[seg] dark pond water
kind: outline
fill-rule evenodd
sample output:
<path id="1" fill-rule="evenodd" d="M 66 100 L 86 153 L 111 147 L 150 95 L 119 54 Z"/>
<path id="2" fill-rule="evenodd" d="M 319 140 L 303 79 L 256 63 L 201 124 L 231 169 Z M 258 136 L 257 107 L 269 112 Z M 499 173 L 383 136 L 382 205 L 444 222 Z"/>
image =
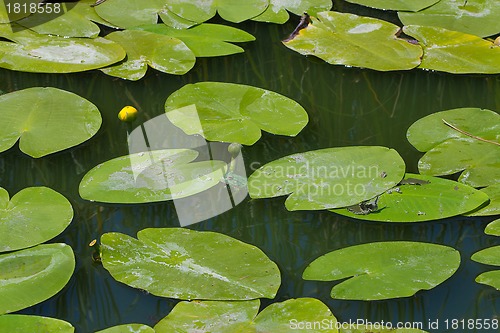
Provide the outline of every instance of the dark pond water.
<path id="1" fill-rule="evenodd" d="M 421 155 L 405 139 L 406 130 L 417 119 L 438 111 L 461 107 L 480 107 L 500 111 L 500 76 L 452 75 L 418 70 L 386 73 L 329 65 L 315 58 L 302 56 L 284 47 L 280 41 L 290 33 L 298 21 L 296 17 L 284 26 L 246 22 L 237 26 L 256 36 L 257 41 L 243 45 L 246 53 L 227 57 L 198 59 L 196 67 L 185 76 L 173 76 L 150 70 L 145 78 L 138 82 L 127 82 L 109 77 L 97 71 L 67 75 L 48 75 L 10 72 L 0 69 L 0 91 L 9 92 L 35 86 L 50 86 L 72 91 L 96 104 L 102 113 L 103 126 L 94 138 L 76 148 L 39 159 L 33 159 L 20 152 L 17 146 L 0 155 L 0 185 L 13 194 L 25 187 L 43 185 L 59 191 L 71 201 L 76 214 L 72 224 L 52 242 L 65 242 L 73 248 L 77 262 L 76 270 L 68 285 L 52 299 L 19 312 L 56 317 L 72 323 L 78 332 L 90 332 L 119 324 L 135 322 L 153 325 L 167 314 L 178 301 L 156 297 L 116 282 L 102 266 L 93 263 L 88 243 L 105 232 L 116 231 L 132 235 L 147 227 L 174 227 L 180 225 L 172 202 L 144 205 L 105 205 L 82 200 L 78 194 L 78 185 L 85 172 L 99 163 L 127 153 L 127 127 L 116 118 L 117 113 L 124 105 L 137 105 L 141 111 L 136 125 L 163 113 L 165 100 L 173 92 L 186 84 L 201 81 L 220 81 L 246 84 L 272 90 L 296 100 L 308 111 L 310 122 L 296 138 L 265 135 L 254 146 L 244 147 L 243 152 L 248 174 L 252 172 L 251 165 L 262 164 L 289 154 L 322 148 L 358 145 L 380 145 L 396 149 L 405 160 L 409 172 L 417 172 L 417 162 Z M 471 254 L 483 248 L 498 244 L 498 239 L 484 234 L 484 226 L 494 218 L 469 218 L 459 217 L 433 222 L 409 224 L 390 224 L 357 221 L 328 212 L 288 212 L 284 207 L 284 198 L 265 200 L 246 199 L 242 204 L 223 214 L 189 228 L 217 231 L 257 246 L 279 265 L 282 275 L 282 284 L 275 299 L 262 301 L 263 306 L 273 302 L 300 297 L 315 297 L 325 302 L 340 321 L 364 319 L 374 322 L 424 322 L 424 330 L 428 320 L 495 318 L 500 315 L 500 294 L 492 288 L 474 283 L 474 277 L 492 268 L 470 261 Z M 411 240 L 449 245 L 461 251 L 462 263 L 457 273 L 441 285 L 429 291 L 418 292 L 414 297 L 372 302 L 332 300 L 329 294 L 334 283 L 302 280 L 301 275 L 307 264 L 320 255 L 347 246 L 382 240 Z M 457 332 L 442 328 L 435 332 Z"/>

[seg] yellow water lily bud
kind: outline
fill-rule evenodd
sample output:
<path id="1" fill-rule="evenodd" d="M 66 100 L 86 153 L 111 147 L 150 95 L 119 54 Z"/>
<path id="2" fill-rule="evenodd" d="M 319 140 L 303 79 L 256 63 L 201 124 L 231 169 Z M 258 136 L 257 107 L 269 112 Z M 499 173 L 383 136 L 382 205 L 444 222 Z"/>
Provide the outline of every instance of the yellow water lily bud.
<path id="1" fill-rule="evenodd" d="M 137 113 L 138 113 L 137 109 L 131 106 L 126 106 L 118 113 L 118 117 L 121 121 L 128 122 L 133 122 L 137 117 Z"/>

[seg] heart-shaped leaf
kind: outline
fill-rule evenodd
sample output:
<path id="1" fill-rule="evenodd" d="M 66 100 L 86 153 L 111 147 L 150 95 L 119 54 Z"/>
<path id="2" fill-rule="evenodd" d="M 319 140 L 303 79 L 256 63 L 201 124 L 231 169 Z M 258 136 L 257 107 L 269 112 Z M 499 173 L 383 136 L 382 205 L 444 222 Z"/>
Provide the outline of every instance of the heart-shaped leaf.
<path id="1" fill-rule="evenodd" d="M 158 21 L 158 15 L 164 8 L 166 4 L 167 0 L 142 0 L 138 1 L 122 0 L 107 0 L 95 7 L 95 10 L 101 18 L 121 28 L 128 28 L 145 24 L 156 24 Z"/>
<path id="2" fill-rule="evenodd" d="M 379 9 L 388 10 L 395 10 L 415 12 L 419 11 L 432 5 L 436 3 L 441 0 L 421 0 L 417 1 L 413 0 L 346 0 L 349 2 L 361 5 Z"/>
<path id="3" fill-rule="evenodd" d="M 87 100 L 73 93 L 50 87 L 46 88 L 36 87 L 5 94 L 0 96 L 0 112 L 2 116 L 2 126 L 0 126 L 0 153 L 12 147 L 18 140 L 21 151 L 33 157 L 37 158 L 75 146 L 89 139 L 99 130 L 102 121 L 100 113 L 96 106 Z"/>
<path id="4" fill-rule="evenodd" d="M 213 332 L 214 327 L 218 333 L 251 332 L 262 332 L 285 333 L 293 332 L 312 333 L 338 333 L 337 320 L 324 303 L 314 298 L 299 298 L 271 304 L 258 314 L 260 300 L 246 301 L 242 302 L 206 301 L 178 302 L 173 310 L 154 327 L 157 333 L 165 333 L 187 331 Z M 324 323 L 320 328 L 312 326 L 318 322 Z"/>
<path id="5" fill-rule="evenodd" d="M 495 74 L 500 72 L 500 47 L 495 45 L 493 42 L 485 40 L 477 36 L 455 31 L 448 30 L 444 28 L 429 26 L 420 26 L 410 25 L 403 28 L 404 33 L 417 39 L 424 50 L 424 54 L 421 61 L 420 68 L 447 72 L 456 74 L 473 73 Z"/>
<path id="6" fill-rule="evenodd" d="M 86 174 L 80 183 L 79 191 L 82 198 L 93 201 L 119 203 L 139 203 L 154 202 L 184 198 L 203 191 L 216 185 L 222 180 L 226 171 L 226 163 L 215 160 L 189 163 L 198 157 L 197 151 L 186 149 L 171 149 L 169 150 L 158 150 L 133 154 L 120 157 L 107 161 L 95 167 Z"/>
<path id="7" fill-rule="evenodd" d="M 367 211 L 356 214 L 345 208 L 332 210 L 334 212 L 342 215 L 364 220 L 388 222 L 419 222 L 445 218 L 462 214 L 471 211 L 480 206 L 489 200 L 488 195 L 467 185 L 449 180 L 435 177 L 425 176 L 414 174 L 406 174 L 404 184 L 396 186 L 380 195 L 377 205 L 378 206 L 373 212 Z M 414 180 L 421 181 L 416 183 Z"/>
<path id="8" fill-rule="evenodd" d="M 394 186 L 403 178 L 405 169 L 404 161 L 396 151 L 385 147 L 362 147 L 353 147 L 331 148 L 290 155 L 271 162 L 256 170 L 249 178 L 248 185 L 249 193 L 252 198 L 263 198 L 276 197 L 290 194 L 285 203 L 287 210 L 315 210 L 337 208 L 349 206 L 374 197 Z"/>
<path id="9" fill-rule="evenodd" d="M 301 16 L 304 12 L 310 15 L 316 15 L 318 12 L 331 10 L 332 6 L 332 0 L 303 0 L 299 1 L 291 0 L 270 0 L 268 8 L 261 14 L 256 17 L 252 18 L 252 20 L 264 22 L 271 22 L 273 23 L 282 24 L 288 21 L 289 17 L 288 11 Z"/>
<path id="10" fill-rule="evenodd" d="M 471 259 L 477 262 L 482 263 L 487 265 L 500 266 L 500 246 L 495 246 L 488 248 L 484 249 L 477 252 L 472 255 Z M 494 287 L 495 289 L 500 290 L 500 270 L 491 271 L 485 272 L 477 276 L 475 280 L 476 282 Z"/>
<path id="11" fill-rule="evenodd" d="M 329 11 L 317 13 L 317 18 L 311 18 L 312 22 L 302 29 L 292 35 L 284 41 L 284 45 L 297 52 L 304 55 L 314 55 L 332 64 L 362 67 L 383 71 L 412 69 L 420 64 L 420 58 L 422 54 L 422 48 L 407 41 L 396 37 L 400 27 L 379 19 Z"/>
<path id="12" fill-rule="evenodd" d="M 194 65 L 196 60 L 194 53 L 179 39 L 145 31 L 126 30 L 112 33 L 105 37 L 119 44 L 127 51 L 127 59 L 122 63 L 109 67 L 101 69 L 105 74 L 131 80 L 140 80 L 146 73 L 148 66 L 165 73 L 180 75 L 187 73 Z"/>
<path id="13" fill-rule="evenodd" d="M 227 83 L 213 82 L 201 82 L 186 85 L 169 96 L 166 102 L 165 107 L 167 116 L 174 125 L 180 128 L 187 134 L 198 134 L 211 141 L 235 142 L 247 145 L 252 145 L 261 137 L 261 130 L 274 134 L 293 136 L 297 135 L 308 122 L 308 116 L 305 110 L 296 102 L 286 97 L 274 92 L 250 86 Z"/>
<path id="14" fill-rule="evenodd" d="M 69 280 L 73 272 L 75 265 L 75 260 L 71 247 L 65 244 L 58 243 L 56 244 L 43 244 L 31 248 L 0 255 L 0 297 L 0 314 L 3 314 L 20 310 L 43 301 L 51 297 L 61 290 Z"/>
<path id="15" fill-rule="evenodd" d="M 498 219 L 493 221 L 488 224 L 485 229 L 485 233 L 489 235 L 498 236 L 500 236 L 500 218 Z"/>
<path id="16" fill-rule="evenodd" d="M 71 205 L 65 197 L 58 193 L 46 187 L 33 187 L 24 189 L 17 193 L 9 202 L 9 195 L 7 191 L 0 187 L 0 252 L 11 251 L 25 248 L 39 244 L 51 239 L 59 234 L 71 223 L 73 216 L 73 211 Z"/>
<path id="17" fill-rule="evenodd" d="M 104 266 L 115 279 L 130 286 L 143 289 L 155 295 L 180 299 L 245 300 L 260 298 L 274 298 L 280 283 L 280 275 L 278 267 L 258 248 L 222 234 L 211 232 L 201 232 L 178 228 L 143 229 L 137 234 L 138 239 L 119 233 L 105 233 L 101 239 L 101 257 Z"/>
<path id="18" fill-rule="evenodd" d="M 0 67 L 12 70 L 28 72 L 47 73 L 64 73 L 77 72 L 100 68 L 110 65 L 122 60 L 126 56 L 125 52 L 121 46 L 109 40 L 102 38 L 87 39 L 85 38 L 67 38 L 56 36 L 39 35 L 28 30 L 25 30 L 13 33 L 6 28 L 0 25 L 0 36 L 13 41 L 14 42 L 0 41 Z"/>
<path id="19" fill-rule="evenodd" d="M 74 327 L 68 322 L 53 318 L 30 315 L 9 314 L 0 316 L 0 327 L 5 332 L 15 333 L 32 332 L 70 333 L 74 333 Z"/>
<path id="20" fill-rule="evenodd" d="M 333 251 L 314 260 L 306 269 L 303 274 L 303 278 L 307 280 L 332 281 L 348 278 L 348 279 L 334 286 L 331 292 L 332 298 L 338 299 L 361 300 L 377 300 L 411 296 L 420 290 L 427 290 L 433 288 L 452 276 L 459 266 L 460 262 L 460 255 L 458 251 L 446 246 L 427 243 L 399 241 L 392 242 L 380 242 L 357 245 Z"/>
<path id="21" fill-rule="evenodd" d="M 146 325 L 142 324 L 126 324 L 122 325 L 119 325 L 95 332 L 96 333 L 155 333 L 154 329 Z"/>
<path id="22" fill-rule="evenodd" d="M 500 32 L 500 20 L 497 19 L 500 15 L 500 3 L 496 0 L 464 1 L 460 0 L 440 0 L 435 4 L 423 10 L 414 13 L 406 12 L 401 12 L 397 14 L 404 25 L 414 25 L 442 27 L 450 30 L 459 31 L 479 36 L 489 36 L 494 35 Z M 419 4 L 422 1 L 412 1 Z"/>

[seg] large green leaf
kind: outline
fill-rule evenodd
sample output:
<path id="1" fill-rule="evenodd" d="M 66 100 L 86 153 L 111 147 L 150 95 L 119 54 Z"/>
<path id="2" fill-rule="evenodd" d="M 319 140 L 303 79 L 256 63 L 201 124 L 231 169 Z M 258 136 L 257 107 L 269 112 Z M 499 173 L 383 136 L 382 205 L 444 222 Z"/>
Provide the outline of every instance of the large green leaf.
<path id="1" fill-rule="evenodd" d="M 290 155 L 271 162 L 258 169 L 250 176 L 248 181 L 249 193 L 252 198 L 263 198 L 276 197 L 290 194 L 285 203 L 287 210 L 315 210 L 337 208 L 349 206 L 374 197 L 394 186 L 403 178 L 405 169 L 404 161 L 396 151 L 385 147 L 353 147 L 331 148 Z"/>
<path id="2" fill-rule="evenodd" d="M 488 265 L 500 266 L 500 246 L 494 246 L 479 251 L 473 254 L 471 258 L 474 261 Z M 495 289 L 500 290 L 500 270 L 491 271 L 485 272 L 477 276 L 475 280 L 476 282 L 494 287 Z"/>
<path id="3" fill-rule="evenodd" d="M 122 60 L 126 54 L 121 46 L 109 40 L 102 38 L 87 39 L 85 38 L 67 38 L 56 36 L 39 35 L 29 30 L 25 30 L 14 33 L 9 28 L 4 25 L 0 25 L 0 36 L 13 41 L 0 41 L 0 67 L 12 70 L 28 72 L 49 73 L 64 73 L 77 72 L 100 68 L 107 66 Z"/>
<path id="4" fill-rule="evenodd" d="M 178 228 L 151 228 L 142 230 L 137 235 L 138 239 L 119 233 L 105 233 L 101 239 L 101 257 L 104 266 L 116 280 L 136 288 L 140 288 L 158 296 L 182 299 L 243 300 L 274 297 L 280 284 L 280 275 L 278 267 L 258 248 L 222 234 L 211 232 L 201 232 Z"/>
<path id="5" fill-rule="evenodd" d="M 496 236 L 500 236 L 500 218 L 491 222 L 486 226 L 485 231 L 486 234 Z"/>
<path id="6" fill-rule="evenodd" d="M 408 130 L 407 137 L 411 144 L 421 151 L 427 152 L 419 161 L 419 169 L 422 174 L 433 175 L 448 175 L 466 170 L 459 176 L 459 181 L 475 187 L 487 186 L 493 184 L 500 183 L 500 116 L 492 111 L 475 108 L 465 108 L 444 111 L 432 114 L 421 119 L 412 124 Z"/>
<path id="7" fill-rule="evenodd" d="M 403 31 L 407 34 L 417 39 L 424 50 L 424 54 L 419 67 L 426 69 L 441 71 L 457 74 L 472 73 L 476 73 L 493 74 L 500 73 L 500 47 L 495 45 L 492 41 L 485 40 L 477 36 L 460 32 L 448 30 L 444 28 L 428 26 L 420 26 L 413 25 L 403 27 Z"/>
<path id="8" fill-rule="evenodd" d="M 346 0 L 349 2 L 361 5 L 379 9 L 388 10 L 395 10 L 415 12 L 419 11 L 436 3 L 441 0 L 417 0 L 419 1 L 411 0 Z"/>
<path id="9" fill-rule="evenodd" d="M 419 65 L 422 54 L 422 48 L 396 36 L 400 28 L 395 25 L 379 19 L 329 11 L 317 13 L 317 19 L 312 17 L 312 23 L 303 28 L 295 36 L 291 36 L 283 43 L 289 48 L 304 55 L 314 55 L 332 64 L 362 67 L 383 71 L 411 69 Z"/>
<path id="10" fill-rule="evenodd" d="M 138 1 L 122 0 L 107 0 L 95 7 L 95 10 L 101 18 L 121 28 L 128 28 L 145 24 L 156 24 L 158 21 L 158 14 L 165 7 L 167 0 L 142 0 Z"/>
<path id="11" fill-rule="evenodd" d="M 53 238 L 60 233 L 71 223 L 73 216 L 73 211 L 70 203 L 64 196 L 46 187 L 33 187 L 24 189 L 19 192 L 10 200 L 8 192 L 4 189 L 0 187 L 0 252 L 11 251 L 25 248 L 42 243 Z"/>
<path id="12" fill-rule="evenodd" d="M 61 290 L 69 280 L 73 272 L 75 265 L 75 260 L 71 247 L 65 244 L 59 243 L 55 244 L 43 244 L 31 248 L 0 255 L 0 314 L 3 314 L 20 310 L 43 301 L 51 297 Z"/>
<path id="13" fill-rule="evenodd" d="M 105 162 L 95 167 L 86 174 L 80 183 L 79 192 L 82 198 L 93 201 L 117 203 L 139 203 L 154 202 L 184 198 L 203 191 L 216 185 L 223 179 L 226 168 L 225 162 L 215 160 L 189 163 L 198 157 L 197 151 L 186 149 L 171 149 L 137 153 L 116 158 Z"/>
<path id="14" fill-rule="evenodd" d="M 241 302 L 205 301 L 183 302 L 178 303 L 171 312 L 154 327 L 157 333 L 184 332 L 202 332 L 232 333 L 236 332 L 255 333 L 262 333 L 266 332 L 281 333 L 297 332 L 301 333 L 338 333 L 336 326 L 337 321 L 326 305 L 317 299 L 311 298 L 299 298 L 271 304 L 258 314 L 260 301 L 256 300 Z M 317 322 L 323 322 L 322 327 L 312 326 Z"/>
<path id="15" fill-rule="evenodd" d="M 33 157 L 37 158 L 75 146 L 89 139 L 99 130 L 102 121 L 100 113 L 96 106 L 87 100 L 73 93 L 50 87 L 34 87 L 6 94 L 0 96 L 0 114 L 2 118 L 2 126 L 0 126 L 0 153 L 10 148 L 19 140 L 19 147 L 25 153 Z"/>
<path id="16" fill-rule="evenodd" d="M 107 39 L 121 45 L 127 52 L 127 56 L 126 61 L 100 70 L 106 74 L 130 80 L 140 80 L 146 73 L 148 66 L 165 73 L 180 75 L 187 73 L 194 65 L 196 60 L 194 53 L 179 39 L 145 31 L 128 30 L 111 33 L 105 37 Z"/>
<path id="17" fill-rule="evenodd" d="M 472 1 L 458 0 L 440 0 L 436 4 L 421 11 L 413 13 L 409 12 L 402 12 L 398 13 L 400 19 L 404 25 L 417 25 L 442 27 L 447 29 L 471 34 L 481 36 L 488 36 L 496 34 L 500 32 L 500 20 L 497 19 L 500 15 L 500 2 L 496 0 L 476 0 Z M 421 1 L 413 1 L 418 3 Z"/>
<path id="18" fill-rule="evenodd" d="M 433 288 L 452 276 L 459 266 L 460 262 L 460 253 L 454 249 L 446 246 L 427 243 L 400 241 L 392 242 L 377 242 L 353 246 L 333 251 L 314 260 L 306 269 L 303 274 L 303 278 L 307 280 L 332 281 L 337 280 L 348 279 L 332 287 L 331 298 L 355 300 L 377 300 L 411 296 L 420 290 L 427 290 Z"/>
<path id="19" fill-rule="evenodd" d="M 29 315 L 9 314 L 0 316 L 0 327 L 3 332 L 16 333 L 70 333 L 74 333 L 74 328 L 70 323 L 54 318 Z"/>
<path id="20" fill-rule="evenodd" d="M 224 0 L 210 0 L 199 2 L 194 2 L 191 0 L 169 0 L 167 4 L 168 10 L 185 19 L 200 23 L 204 22 L 215 16 L 216 12 L 225 20 L 238 23 L 254 17 L 262 13 L 269 6 L 269 0 L 248 0 L 244 1 Z"/>
<path id="21" fill-rule="evenodd" d="M 270 0 L 268 8 L 263 13 L 256 17 L 252 18 L 252 20 L 282 24 L 289 20 L 289 16 L 288 11 L 289 11 L 297 15 L 301 15 L 306 12 L 310 15 L 316 15 L 316 13 L 323 11 L 329 11 L 332 7 L 332 0 L 302 0 L 298 1 L 294 0 Z"/>
<path id="22" fill-rule="evenodd" d="M 445 218 L 469 212 L 488 201 L 488 195 L 467 185 L 449 180 L 435 177 L 425 176 L 414 174 L 406 174 L 405 179 L 411 183 L 414 179 L 422 181 L 412 184 L 399 185 L 383 193 L 379 198 L 377 211 L 365 214 L 356 214 L 344 208 L 332 210 L 334 212 L 343 215 L 364 220 L 391 222 L 419 222 Z"/>
<path id="23" fill-rule="evenodd" d="M 256 40 L 252 35 L 242 30 L 233 27 L 215 24 L 207 24 L 198 25 L 189 29 L 178 29 L 161 24 L 147 25 L 137 27 L 134 29 L 142 30 L 177 38 L 185 43 L 190 50 L 194 53 L 196 57 L 210 57 L 227 55 L 244 52 L 242 48 L 227 42 L 246 42 Z"/>
<path id="24" fill-rule="evenodd" d="M 485 206 L 466 215 L 473 216 L 483 216 L 500 215 L 500 183 L 486 187 L 480 190 L 482 192 L 486 194 L 490 198 L 489 204 Z"/>
<path id="25" fill-rule="evenodd" d="M 172 123 L 183 130 L 187 134 L 198 134 L 211 141 L 235 142 L 247 145 L 252 145 L 261 137 L 261 130 L 274 134 L 293 136 L 297 135 L 308 122 L 308 116 L 305 110 L 296 102 L 284 96 L 274 92 L 251 86 L 217 82 L 201 82 L 186 85 L 169 96 L 166 102 L 165 107 L 167 116 Z"/>
<path id="26" fill-rule="evenodd" d="M 154 329 L 146 325 L 142 324 L 122 324 L 124 325 L 119 325 L 95 332 L 96 333 L 155 333 Z"/>

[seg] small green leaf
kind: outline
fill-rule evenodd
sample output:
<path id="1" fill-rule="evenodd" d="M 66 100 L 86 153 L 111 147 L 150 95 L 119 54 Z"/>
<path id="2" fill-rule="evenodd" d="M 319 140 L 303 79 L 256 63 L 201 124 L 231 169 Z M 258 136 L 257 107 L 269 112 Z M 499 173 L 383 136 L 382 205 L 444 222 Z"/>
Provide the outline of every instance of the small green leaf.
<path id="1" fill-rule="evenodd" d="M 272 134 L 293 136 L 297 135 L 308 122 L 308 116 L 305 110 L 296 102 L 286 97 L 274 92 L 250 86 L 217 82 L 201 82 L 186 85 L 169 96 L 165 105 L 166 115 L 172 123 L 183 130 L 187 134 L 198 134 L 211 141 L 235 142 L 247 145 L 252 145 L 261 137 L 261 129 Z"/>
<path id="2" fill-rule="evenodd" d="M 500 218 L 491 222 L 486 226 L 485 231 L 486 234 L 496 236 L 500 236 Z"/>
<path id="3" fill-rule="evenodd" d="M 429 183 L 410 185 L 399 185 L 385 192 L 380 196 L 377 204 L 379 208 L 374 212 L 363 214 L 356 214 L 351 212 L 346 208 L 331 210 L 334 212 L 342 215 L 364 220 L 388 222 L 419 222 L 445 218 L 462 214 L 469 212 L 487 202 L 489 198 L 486 194 L 469 186 L 450 180 L 435 177 L 425 176 L 414 174 L 406 174 L 405 179 L 415 179 L 422 180 Z"/>
<path id="4" fill-rule="evenodd" d="M 500 246 L 494 246 L 478 251 L 472 255 L 471 260 L 487 265 L 500 266 Z M 494 287 L 495 289 L 500 290 L 500 270 L 491 271 L 485 272 L 477 276 L 475 280 L 476 282 Z"/>
<path id="5" fill-rule="evenodd" d="M 485 216 L 500 215 L 500 183 L 486 187 L 480 190 L 482 192 L 486 194 L 490 199 L 489 203 L 485 206 L 466 215 L 469 216 Z"/>
<path id="6" fill-rule="evenodd" d="M 54 333 L 73 333 L 75 329 L 70 323 L 54 318 L 29 315 L 9 314 L 0 316 L 0 326 L 2 331 L 12 333 L 31 333 L 38 332 L 43 333 L 47 332 Z"/>
<path id="7" fill-rule="evenodd" d="M 424 51 L 423 57 L 419 66 L 421 68 L 459 74 L 473 73 L 492 74 L 500 73 L 500 47 L 491 42 L 474 35 L 453 31 L 438 27 L 409 25 L 402 28 L 404 33 L 413 37 L 418 40 Z"/>
<path id="8" fill-rule="evenodd" d="M 73 216 L 73 211 L 71 205 L 65 197 L 49 188 L 43 187 L 33 187 L 24 189 L 19 192 L 9 201 L 9 196 L 6 190 L 0 187 L 0 252 L 11 251 L 25 248 L 39 244 L 51 239 L 59 234 L 71 223 Z"/>
<path id="9" fill-rule="evenodd" d="M 60 243 L 55 244 L 44 244 L 22 250 L 0 255 L 0 314 L 18 311 L 41 302 L 51 297 L 60 291 L 67 283 L 73 273 L 75 262 L 73 252 L 70 246 Z"/>
<path id="10" fill-rule="evenodd" d="M 332 0 L 303 0 L 299 1 L 291 0 L 270 0 L 268 8 L 261 14 L 251 19 L 254 21 L 269 22 L 280 24 L 282 24 L 289 20 L 289 16 L 288 11 L 301 16 L 303 13 L 307 13 L 313 16 L 322 11 L 329 11 L 332 7 Z"/>
<path id="11" fill-rule="evenodd" d="M 374 197 L 394 186 L 403 178 L 405 167 L 404 161 L 396 151 L 385 147 L 357 147 L 330 148 L 290 155 L 271 162 L 256 170 L 249 178 L 248 185 L 249 193 L 252 198 L 263 198 L 276 197 L 290 194 L 285 203 L 287 210 L 315 210 L 337 208 L 349 206 Z"/>
<path id="12" fill-rule="evenodd" d="M 306 269 L 303 274 L 304 280 L 332 281 L 336 280 L 347 279 L 333 287 L 331 294 L 332 298 L 354 300 L 377 300 L 411 296 L 420 290 L 427 290 L 433 288 L 443 282 L 455 273 L 460 263 L 460 255 L 458 251 L 446 246 L 426 243 L 399 241 L 392 242 L 380 242 L 357 245 L 333 251 L 314 260 Z"/>
<path id="13" fill-rule="evenodd" d="M 146 325 L 142 324 L 126 324 L 122 325 L 119 325 L 95 332 L 96 333 L 155 333 L 154 329 Z"/>
<path id="14" fill-rule="evenodd" d="M 382 20 L 345 13 L 333 12 L 321 12 L 317 14 L 317 19 L 310 17 L 313 21 L 295 35 L 284 41 L 284 45 L 297 52 L 304 55 L 314 55 L 332 64 L 361 67 L 382 71 L 401 70 L 406 70 L 414 68 L 419 65 L 422 54 L 422 48 L 396 36 L 400 28 L 395 25 Z"/>
<path id="15" fill-rule="evenodd" d="M 18 140 L 21 151 L 33 157 L 37 158 L 75 146 L 91 138 L 99 130 L 102 121 L 100 113 L 96 106 L 87 100 L 73 93 L 50 87 L 34 87 L 6 94 L 0 96 L 0 111 L 2 115 L 2 126 L 0 126 L 0 153 L 12 147 Z"/>
<path id="16" fill-rule="evenodd" d="M 138 1 L 122 0 L 107 0 L 94 8 L 98 15 L 103 19 L 121 28 L 128 28 L 140 25 L 149 24 L 156 24 L 158 21 L 158 13 L 163 10 L 166 4 L 166 0 L 142 0 Z"/>
<path id="17" fill-rule="evenodd" d="M 278 267 L 258 248 L 222 234 L 211 232 L 201 232 L 178 228 L 142 229 L 138 234 L 138 239 L 119 233 L 105 233 L 101 239 L 101 257 L 104 266 L 115 279 L 130 286 L 143 289 L 155 295 L 180 299 L 247 300 L 258 298 L 274 298 L 280 283 L 280 275 Z"/>
<path id="18" fill-rule="evenodd" d="M 436 3 L 441 0 L 421 0 L 417 1 L 413 0 L 347 0 L 348 2 L 370 7 L 379 9 L 388 10 L 397 10 L 404 11 L 417 12 Z"/>

